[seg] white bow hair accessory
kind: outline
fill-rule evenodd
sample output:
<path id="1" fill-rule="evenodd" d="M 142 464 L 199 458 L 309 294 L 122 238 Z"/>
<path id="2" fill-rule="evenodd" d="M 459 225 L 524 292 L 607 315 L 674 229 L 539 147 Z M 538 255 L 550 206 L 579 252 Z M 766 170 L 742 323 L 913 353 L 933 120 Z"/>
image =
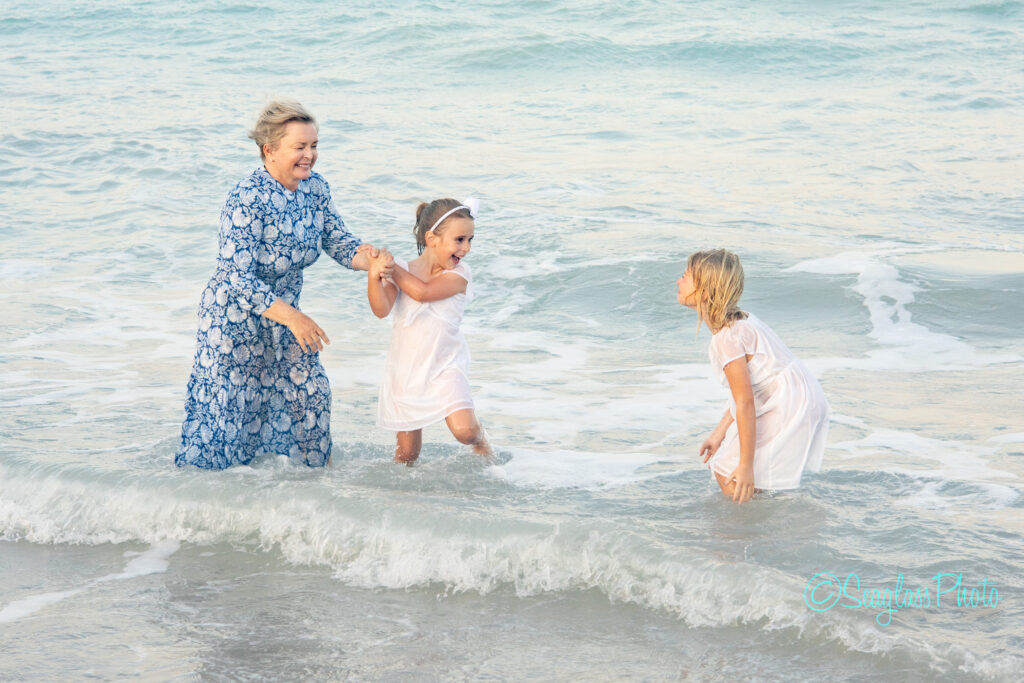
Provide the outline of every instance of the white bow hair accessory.
<path id="1" fill-rule="evenodd" d="M 447 218 L 452 214 L 460 210 L 465 209 L 469 211 L 471 218 L 475 219 L 478 213 L 480 204 L 480 200 L 473 197 L 469 197 L 460 205 L 444 213 L 433 225 L 427 232 L 432 232 Z"/>

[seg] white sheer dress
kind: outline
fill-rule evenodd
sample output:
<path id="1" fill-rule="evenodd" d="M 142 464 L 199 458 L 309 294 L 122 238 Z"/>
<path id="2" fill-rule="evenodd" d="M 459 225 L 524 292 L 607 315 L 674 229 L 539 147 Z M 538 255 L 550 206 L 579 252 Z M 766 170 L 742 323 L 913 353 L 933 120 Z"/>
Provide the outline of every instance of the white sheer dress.
<path id="1" fill-rule="evenodd" d="M 385 370 L 379 393 L 377 425 L 396 431 L 416 430 L 441 420 L 457 410 L 473 408 L 468 376 L 470 357 L 468 345 L 460 330 L 465 305 L 472 299 L 472 281 L 469 266 L 460 262 L 451 272 L 467 280 L 467 291 L 439 301 L 420 303 L 399 291 L 392 313 L 393 329 Z M 409 263 L 396 259 L 396 264 L 407 270 Z"/>
<path id="2" fill-rule="evenodd" d="M 709 352 L 713 373 L 728 387 L 723 367 L 731 361 L 745 355 L 751 356 L 748 365 L 754 397 L 756 420 L 756 444 L 754 460 L 754 483 L 757 488 L 775 490 L 798 488 L 803 471 L 817 471 L 821 466 L 828 429 L 829 405 L 819 382 L 771 329 L 755 316 L 748 314 L 748 319 L 735 321 L 712 336 Z M 708 463 L 711 470 L 728 477 L 738 465 L 740 447 L 735 420 L 718 451 Z M 730 411 L 735 419 L 735 405 L 730 398 Z"/>

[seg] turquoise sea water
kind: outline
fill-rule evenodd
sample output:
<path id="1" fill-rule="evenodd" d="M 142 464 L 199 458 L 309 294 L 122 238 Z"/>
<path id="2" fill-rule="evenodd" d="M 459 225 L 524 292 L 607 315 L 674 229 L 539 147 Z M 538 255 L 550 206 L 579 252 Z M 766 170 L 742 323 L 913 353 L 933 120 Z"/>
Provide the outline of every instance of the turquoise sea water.
<path id="1" fill-rule="evenodd" d="M 499 680 L 1015 680 L 1024 666 L 1024 397 L 1024 152 L 1024 3 L 638 2 L 345 3 L 70 3 L 13 1 L 0 8 L 0 283 L 0 679 Z M 363 278 L 323 259 L 308 271 L 302 304 L 334 341 L 321 356 L 334 388 L 333 465 L 317 472 L 272 459 L 214 475 L 173 468 L 200 290 L 213 269 L 218 212 L 230 188 L 259 162 L 246 131 L 258 106 L 269 96 L 297 97 L 320 117 L 320 170 L 352 232 L 405 258 L 415 253 L 410 231 L 416 202 L 446 195 L 484 200 L 471 256 L 478 294 L 465 319 L 478 410 L 502 458 L 499 467 L 482 467 L 439 426 L 428 431 L 419 467 L 391 465 L 392 435 L 374 427 L 377 385 L 391 328 L 367 309 Z M 690 251 L 716 245 L 738 251 L 748 272 L 743 304 L 772 326 L 820 377 L 834 412 L 824 469 L 798 490 L 737 507 L 721 499 L 695 453 L 725 406 L 726 391 L 709 380 L 706 333 L 675 300 L 675 282 Z M 823 572 L 861 583 L 830 610 L 811 578 Z M 886 617 L 877 601 L 899 584 L 930 598 Z M 965 588 L 986 582 L 985 605 L 952 588 L 957 576 Z"/>

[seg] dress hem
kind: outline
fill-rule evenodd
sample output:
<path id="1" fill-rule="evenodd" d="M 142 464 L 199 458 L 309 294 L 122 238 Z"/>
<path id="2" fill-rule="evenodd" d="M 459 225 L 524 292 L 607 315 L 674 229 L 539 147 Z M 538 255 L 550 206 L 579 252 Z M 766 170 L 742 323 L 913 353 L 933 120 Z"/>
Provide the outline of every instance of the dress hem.
<path id="1" fill-rule="evenodd" d="M 757 481 L 755 476 L 755 488 L 771 491 L 792 490 L 800 488 L 802 477 L 797 477 L 796 479 L 788 478 L 781 481 L 783 482 L 772 482 L 772 485 L 767 485 Z M 731 472 L 722 472 L 715 466 L 711 466 L 712 478 L 714 480 L 714 474 L 718 474 L 724 477 L 728 477 Z M 804 470 L 808 472 L 813 470 Z"/>
<path id="2" fill-rule="evenodd" d="M 459 402 L 452 405 L 443 410 L 436 413 L 428 419 L 420 420 L 410 423 L 385 422 L 379 418 L 376 426 L 393 431 L 413 431 L 421 429 L 444 419 L 456 411 L 465 409 L 472 410 L 475 408 L 472 402 Z"/>

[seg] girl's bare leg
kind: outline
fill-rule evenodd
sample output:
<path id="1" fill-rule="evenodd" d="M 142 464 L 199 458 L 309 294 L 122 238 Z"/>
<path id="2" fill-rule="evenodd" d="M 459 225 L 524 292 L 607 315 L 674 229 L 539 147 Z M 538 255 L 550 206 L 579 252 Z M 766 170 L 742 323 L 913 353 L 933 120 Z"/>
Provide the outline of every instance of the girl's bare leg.
<path id="1" fill-rule="evenodd" d="M 735 481 L 727 480 L 726 477 L 714 471 L 714 475 L 722 491 L 723 495 L 732 500 L 735 490 Z"/>
<path id="2" fill-rule="evenodd" d="M 402 463 L 411 466 L 419 456 L 422 444 L 422 430 L 414 430 L 412 431 L 401 431 L 397 432 L 397 443 L 394 460 L 397 463 Z"/>
<path id="3" fill-rule="evenodd" d="M 483 429 L 476 417 L 474 411 L 470 409 L 463 409 L 454 412 L 446 417 L 446 422 L 454 437 L 462 444 L 470 445 L 476 454 L 489 458 L 493 456 L 493 452 L 487 440 Z"/>

